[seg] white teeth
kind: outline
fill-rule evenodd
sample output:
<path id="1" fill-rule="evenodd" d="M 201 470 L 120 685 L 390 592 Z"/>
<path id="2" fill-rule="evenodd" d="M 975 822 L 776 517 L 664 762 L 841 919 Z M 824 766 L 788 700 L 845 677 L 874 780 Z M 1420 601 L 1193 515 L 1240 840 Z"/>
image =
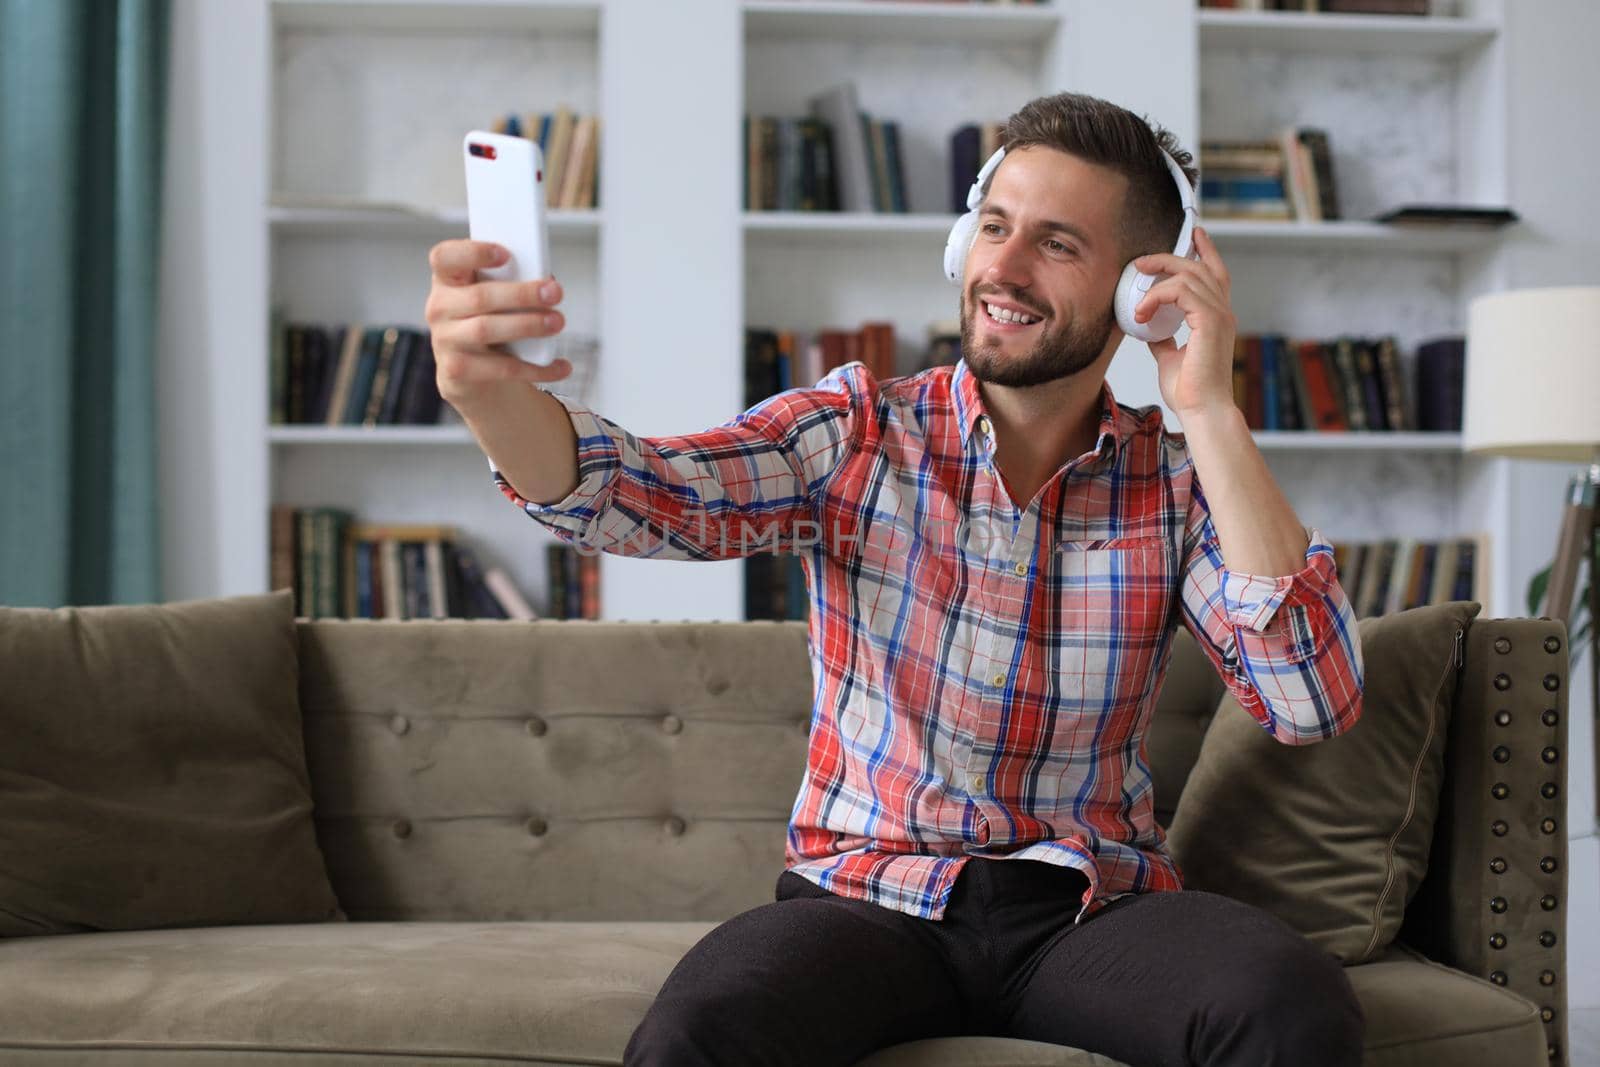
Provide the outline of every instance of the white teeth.
<path id="1" fill-rule="evenodd" d="M 997 321 L 1027 325 L 1037 322 L 1039 318 L 1012 312 L 1006 309 L 998 308 L 984 301 L 984 306 L 988 314 Z"/>

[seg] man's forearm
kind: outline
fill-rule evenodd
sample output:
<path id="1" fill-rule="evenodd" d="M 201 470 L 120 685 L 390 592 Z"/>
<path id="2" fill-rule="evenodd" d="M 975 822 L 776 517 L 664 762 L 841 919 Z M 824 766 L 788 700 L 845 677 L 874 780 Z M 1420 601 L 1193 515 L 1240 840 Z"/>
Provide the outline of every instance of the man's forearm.
<path id="1" fill-rule="evenodd" d="M 561 500 L 577 487 L 577 438 L 569 414 L 559 400 L 530 382 L 497 383 L 445 399 L 459 412 L 483 450 L 514 490 L 527 501 L 546 505 Z"/>
<path id="2" fill-rule="evenodd" d="M 1291 575 L 1305 568 L 1309 542 L 1307 533 L 1275 482 L 1253 438 L 1243 414 L 1235 405 L 1179 417 L 1210 512 L 1226 566 L 1236 572 L 1271 577 Z"/>

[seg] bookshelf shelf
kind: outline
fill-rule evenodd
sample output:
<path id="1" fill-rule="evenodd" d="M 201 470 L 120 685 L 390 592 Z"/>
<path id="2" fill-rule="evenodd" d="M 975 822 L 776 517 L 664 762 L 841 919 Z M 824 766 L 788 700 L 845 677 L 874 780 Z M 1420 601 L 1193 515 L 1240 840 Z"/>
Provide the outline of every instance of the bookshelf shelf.
<path id="1" fill-rule="evenodd" d="M 1499 229 L 1459 227 L 1451 228 L 1406 227 L 1365 221 L 1301 222 L 1202 219 L 1202 223 L 1218 240 L 1225 251 L 1234 248 L 1293 251 L 1351 249 L 1421 252 L 1467 252 L 1494 246 L 1502 237 Z M 905 213 L 744 211 L 743 224 L 747 236 L 809 234 L 824 238 L 946 235 L 956 215 L 935 213 Z"/>
<path id="2" fill-rule="evenodd" d="M 274 204 L 268 208 L 268 220 L 274 233 L 283 236 L 329 236 L 350 237 L 373 236 L 416 236 L 442 239 L 452 236 L 464 236 L 468 228 L 466 207 L 432 209 L 394 205 L 353 205 L 342 207 L 303 207 Z M 551 236 L 559 238 L 592 238 L 597 236 L 603 220 L 603 211 L 598 209 L 552 209 L 549 214 Z"/>
<path id="3" fill-rule="evenodd" d="M 1479 48 L 1495 38 L 1499 27 L 1487 19 L 1433 16 L 1427 17 L 1201 10 L 1199 14 L 1200 41 L 1203 47 L 1230 48 L 1267 48 L 1287 51 L 1324 53 L 1335 52 L 1453 56 Z"/>
<path id="4" fill-rule="evenodd" d="M 387 32 L 459 32 L 464 26 L 477 30 L 534 31 L 541 33 L 596 34 L 600 24 L 603 0 L 419 0 L 272 0 L 275 22 L 279 27 L 297 29 L 375 29 Z"/>
<path id="5" fill-rule="evenodd" d="M 468 427 L 457 425 L 421 426 L 382 426 L 370 428 L 303 425 L 278 425 L 269 427 L 267 440 L 274 445 L 342 445 L 376 446 L 409 444 L 477 444 Z"/>
<path id="6" fill-rule="evenodd" d="M 929 2 L 865 3 L 860 0 L 744 0 L 743 9 L 747 38 L 847 38 L 853 41 L 879 41 L 962 44 L 1037 44 L 1041 35 L 1055 32 L 1062 18 L 1053 4 L 1022 5 L 964 4 Z"/>
<path id="7" fill-rule="evenodd" d="M 1262 450 L 1287 451 L 1372 451 L 1452 454 L 1461 452 L 1461 434 L 1452 432 L 1326 432 L 1304 431 L 1258 431 L 1253 432 L 1253 439 Z"/>
<path id="8" fill-rule="evenodd" d="M 1500 229 L 1459 227 L 1410 227 L 1355 220 L 1324 222 L 1282 222 L 1202 218 L 1202 224 L 1218 241 L 1224 253 L 1233 247 L 1264 251 L 1355 250 L 1450 253 L 1475 251 L 1492 247 L 1503 238 Z"/>

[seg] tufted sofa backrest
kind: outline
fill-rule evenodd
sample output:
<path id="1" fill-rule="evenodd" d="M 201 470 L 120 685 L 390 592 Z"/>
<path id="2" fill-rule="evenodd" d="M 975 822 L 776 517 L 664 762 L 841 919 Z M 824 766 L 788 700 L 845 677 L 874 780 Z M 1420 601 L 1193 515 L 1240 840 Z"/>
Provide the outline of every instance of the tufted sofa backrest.
<path id="1" fill-rule="evenodd" d="M 769 900 L 783 861 L 787 820 L 803 771 L 812 686 L 803 622 L 684 622 L 300 620 L 301 698 L 318 833 L 340 903 L 355 920 L 720 920 Z M 1159 820 L 1166 825 L 1223 687 L 1187 632 L 1180 628 L 1150 743 Z"/>

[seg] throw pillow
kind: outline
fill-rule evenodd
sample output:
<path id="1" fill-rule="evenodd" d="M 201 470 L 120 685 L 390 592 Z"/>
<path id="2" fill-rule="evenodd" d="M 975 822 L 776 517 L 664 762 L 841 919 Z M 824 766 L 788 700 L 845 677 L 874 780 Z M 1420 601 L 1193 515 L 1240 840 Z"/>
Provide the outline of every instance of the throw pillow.
<path id="1" fill-rule="evenodd" d="M 1445 746 L 1457 678 L 1456 637 L 1482 609 L 1477 601 L 1455 601 L 1357 620 L 1363 663 L 1363 703 L 1359 721 L 1338 737 L 1305 746 L 1288 746 L 1272 738 L 1230 693 L 1224 695 L 1175 812 L 1168 843 L 1189 888 L 1222 894 L 1268 910 L 1348 965 L 1369 961 L 1382 953 L 1398 933 L 1406 907 L 1425 875 L 1443 778 Z"/>
<path id="2" fill-rule="evenodd" d="M 298 696 L 298 648 L 291 593 L 284 590 L 270 594 L 151 605 L 0 609 L 0 879 L 0 936 L 205 925 L 343 920 L 315 835 Z"/>

